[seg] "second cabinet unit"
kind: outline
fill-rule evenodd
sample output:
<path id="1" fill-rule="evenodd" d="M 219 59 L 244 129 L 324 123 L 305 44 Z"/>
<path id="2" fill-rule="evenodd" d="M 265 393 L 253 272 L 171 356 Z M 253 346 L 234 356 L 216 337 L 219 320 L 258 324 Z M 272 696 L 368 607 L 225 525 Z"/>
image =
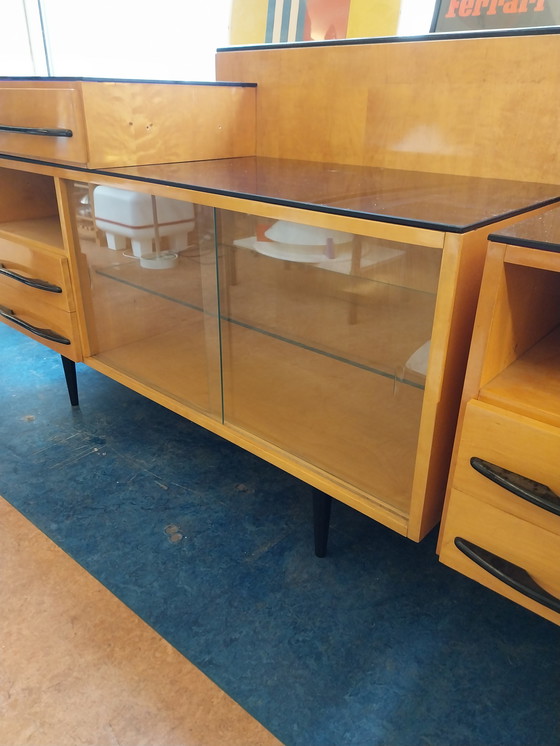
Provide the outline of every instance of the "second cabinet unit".
<path id="1" fill-rule="evenodd" d="M 560 210 L 554 209 L 493 235 L 488 254 L 466 380 L 463 407 L 440 540 L 440 558 L 445 563 L 559 625 L 560 619 L 560 373 Z"/>

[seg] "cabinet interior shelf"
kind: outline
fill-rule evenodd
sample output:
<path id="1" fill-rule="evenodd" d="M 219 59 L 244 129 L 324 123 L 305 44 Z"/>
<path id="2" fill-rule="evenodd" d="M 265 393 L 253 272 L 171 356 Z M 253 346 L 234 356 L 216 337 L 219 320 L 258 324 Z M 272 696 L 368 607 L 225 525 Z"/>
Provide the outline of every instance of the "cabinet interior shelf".
<path id="1" fill-rule="evenodd" d="M 487 403 L 502 407 L 539 421 L 560 427 L 560 377 L 557 373 L 560 369 L 560 325 L 559 325 L 481 389 L 479 398 Z"/>
<path id="2" fill-rule="evenodd" d="M 203 412 L 211 413 L 208 390 L 208 376 L 204 351 L 200 345 L 186 345 L 184 341 L 193 337 L 192 325 L 185 323 L 167 331 L 112 349 L 105 350 L 94 357 L 99 361 L 128 375 L 132 375 L 155 390 L 168 395 L 172 392 L 173 398 Z"/>
<path id="3" fill-rule="evenodd" d="M 288 318 L 280 320 L 276 317 L 268 319 L 260 314 L 258 323 L 252 309 L 235 304 L 236 315 L 230 315 L 225 307 L 220 314 L 221 320 L 321 356 L 361 369 L 374 375 L 392 379 L 397 383 L 424 390 L 426 372 L 407 368 L 405 361 L 407 357 L 395 352 L 392 357 L 398 358 L 398 363 L 367 360 L 361 353 L 352 354 L 352 349 L 330 347 L 311 335 L 298 333 L 299 324 Z M 98 275 L 198 312 L 216 317 L 217 311 L 205 309 L 199 291 L 194 287 L 189 288 L 189 270 L 193 265 L 190 257 L 180 256 L 178 266 L 170 270 L 154 272 L 141 268 L 136 258 L 94 268 Z M 396 292 L 429 297 L 433 295 L 423 290 L 395 286 L 390 283 L 358 277 L 353 279 L 357 281 L 364 280 L 384 293 Z M 343 323 L 350 327 L 347 317 L 353 295 L 346 286 L 341 302 Z M 403 329 L 393 321 L 395 328 L 390 338 L 397 341 Z M 412 346 L 407 352 L 409 358 L 425 340 Z M 300 315 L 297 309 L 295 319 Z"/>
<path id="4" fill-rule="evenodd" d="M 202 312 L 204 311 L 201 298 L 192 299 L 187 295 L 188 291 L 186 280 L 185 260 L 180 257 L 178 269 L 158 271 L 154 282 L 148 282 L 148 272 L 150 279 L 154 277 L 153 271 L 142 269 L 137 259 L 133 259 L 120 263 L 116 263 L 102 267 L 94 267 L 94 271 L 100 276 L 121 283 L 130 287 L 150 294 L 171 302 Z"/>
<path id="5" fill-rule="evenodd" d="M 60 222 L 58 216 L 38 218 L 17 221 L 0 223 L 0 238 L 12 241 L 26 246 L 30 246 L 41 249 L 63 251 L 64 247 Z"/>

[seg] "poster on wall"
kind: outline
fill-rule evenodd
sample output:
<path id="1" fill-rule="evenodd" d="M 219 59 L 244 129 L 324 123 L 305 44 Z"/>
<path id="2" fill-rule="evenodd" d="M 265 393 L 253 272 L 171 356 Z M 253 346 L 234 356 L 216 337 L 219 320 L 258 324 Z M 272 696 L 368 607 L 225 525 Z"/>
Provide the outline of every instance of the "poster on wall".
<path id="1" fill-rule="evenodd" d="M 273 44 L 311 41 L 316 42 L 352 38 L 366 38 L 384 36 L 393 36 L 397 33 L 401 8 L 401 0 L 227 0 L 231 3 L 230 28 L 230 44 L 237 45 L 269 43 Z M 421 0 L 430 4 L 428 13 L 431 14 L 435 0 Z M 420 0 L 405 0 L 416 4 Z"/>
<path id="2" fill-rule="evenodd" d="M 431 30 L 437 32 L 540 27 L 560 26 L 560 0 L 437 0 Z"/>
<path id="3" fill-rule="evenodd" d="M 265 41 L 270 43 L 316 40 L 342 39 L 346 37 L 350 5 L 350 0 L 268 0 L 266 31 Z"/>

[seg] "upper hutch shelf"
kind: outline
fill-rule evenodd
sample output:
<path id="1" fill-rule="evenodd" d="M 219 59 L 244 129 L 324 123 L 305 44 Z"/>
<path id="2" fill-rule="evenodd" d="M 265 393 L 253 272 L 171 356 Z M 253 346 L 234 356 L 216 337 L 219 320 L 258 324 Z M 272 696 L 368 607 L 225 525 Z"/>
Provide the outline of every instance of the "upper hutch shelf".
<path id="1" fill-rule="evenodd" d="M 43 160 L 93 167 L 105 167 L 129 164 L 168 162 L 250 155 L 254 154 L 255 122 L 255 84 L 179 82 L 104 80 L 72 78 L 0 78 L 0 151 Z"/>

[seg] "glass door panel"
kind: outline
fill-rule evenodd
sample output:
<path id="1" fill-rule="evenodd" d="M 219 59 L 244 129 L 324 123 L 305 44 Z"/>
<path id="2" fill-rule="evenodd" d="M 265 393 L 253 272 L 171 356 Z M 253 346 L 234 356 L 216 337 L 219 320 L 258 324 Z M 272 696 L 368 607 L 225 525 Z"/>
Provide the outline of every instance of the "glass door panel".
<path id="1" fill-rule="evenodd" d="M 119 188 L 74 183 L 70 185 L 75 217 L 75 231 L 82 268 L 89 273 L 89 296 L 84 299 L 87 318 L 88 337 L 93 357 L 150 387 L 221 419 L 221 393 L 214 217 L 212 208 Z"/>
<path id="2" fill-rule="evenodd" d="M 408 511 L 441 256 L 440 250 L 326 230 L 280 221 L 276 222 L 218 210 L 220 305 L 225 421 L 253 433 L 383 501 L 404 515 Z"/>

